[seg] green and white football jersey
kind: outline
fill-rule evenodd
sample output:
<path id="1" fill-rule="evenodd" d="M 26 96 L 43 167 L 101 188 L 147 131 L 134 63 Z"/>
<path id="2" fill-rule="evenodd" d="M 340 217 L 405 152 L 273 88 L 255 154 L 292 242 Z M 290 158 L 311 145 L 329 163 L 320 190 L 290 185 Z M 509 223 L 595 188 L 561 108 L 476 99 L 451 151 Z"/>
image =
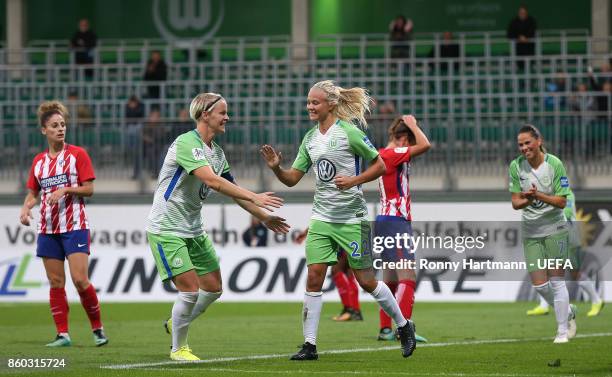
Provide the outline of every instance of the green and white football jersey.
<path id="1" fill-rule="evenodd" d="M 210 166 L 216 175 L 222 175 L 230 170 L 223 151 L 220 146 L 212 141 L 212 149 L 203 142 L 198 132 L 195 129 L 179 136 L 169 148 L 159 175 L 158 184 L 154 197 L 153 205 L 148 218 L 147 231 L 154 234 L 167 234 L 187 238 L 192 238 L 204 234 L 201 212 L 203 203 L 210 193 L 211 189 L 191 173 L 199 167 Z"/>
<path id="2" fill-rule="evenodd" d="M 339 190 L 334 183 L 334 178 L 339 175 L 346 176 L 355 176 L 360 174 L 364 161 L 370 162 L 378 156 L 378 152 L 364 133 L 355 126 L 347 122 L 339 120 L 331 126 L 325 134 L 321 134 L 318 125 L 312 128 L 305 136 L 298 151 L 298 155 L 292 166 L 295 169 L 306 172 L 314 165 L 316 180 L 316 185 L 311 219 L 335 223 L 356 224 L 367 219 L 367 209 L 361 186 L 356 186 L 346 190 Z"/>
<path id="3" fill-rule="evenodd" d="M 509 190 L 513 193 L 526 192 L 531 188 L 532 184 L 536 186 L 537 190 L 545 194 L 557 196 L 567 196 L 570 192 L 569 183 L 565 169 L 560 159 L 553 155 L 546 154 L 543 163 L 536 169 L 532 168 L 524 156 L 520 156 L 511 162 L 509 169 Z M 567 229 L 567 223 L 562 209 L 553 206 L 537 200 L 530 205 L 524 208 L 522 212 L 522 230 L 525 238 L 535 238 L 544 237 L 555 234 Z"/>
<path id="4" fill-rule="evenodd" d="M 570 245 L 574 247 L 581 246 L 580 233 L 580 223 L 577 221 L 576 206 L 574 193 L 571 189 L 566 197 L 566 206 L 563 211 L 565 217 L 568 222 L 570 228 L 569 231 L 569 235 Z"/>

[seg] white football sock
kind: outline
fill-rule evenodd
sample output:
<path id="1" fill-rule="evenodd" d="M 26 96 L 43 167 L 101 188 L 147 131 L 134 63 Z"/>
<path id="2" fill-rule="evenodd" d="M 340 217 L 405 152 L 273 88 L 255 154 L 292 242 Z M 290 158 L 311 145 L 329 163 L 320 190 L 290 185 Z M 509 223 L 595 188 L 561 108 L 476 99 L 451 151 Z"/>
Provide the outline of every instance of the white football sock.
<path id="1" fill-rule="evenodd" d="M 172 352 L 176 352 L 181 347 L 187 345 L 187 337 L 189 325 L 191 321 L 191 314 L 192 312 L 198 297 L 198 292 L 179 292 L 172 309 Z"/>
<path id="2" fill-rule="evenodd" d="M 216 292 L 209 292 L 199 289 L 198 293 L 198 297 L 196 302 L 193 308 L 190 321 L 194 321 L 197 317 L 204 313 L 209 306 L 221 296 L 222 291 Z"/>
<path id="3" fill-rule="evenodd" d="M 406 325 L 407 321 L 402 314 L 401 310 L 396 300 L 391 291 L 385 283 L 379 280 L 377 286 L 371 293 L 372 297 L 375 299 L 386 314 L 393 319 L 397 326 L 398 327 L 402 327 Z"/>
<path id="4" fill-rule="evenodd" d="M 554 297 L 554 308 L 556 316 L 558 327 L 558 334 L 567 334 L 568 326 L 569 304 L 569 295 L 564 278 L 560 277 L 550 277 L 550 285 L 551 285 Z"/>
<path id="5" fill-rule="evenodd" d="M 553 291 L 549 282 L 546 282 L 542 284 L 537 286 L 533 284 L 533 288 L 536 290 L 540 297 L 540 305 L 543 306 L 542 303 L 543 301 L 546 305 L 546 307 L 553 306 L 554 304 L 554 300 Z"/>
<path id="6" fill-rule="evenodd" d="M 580 279 L 578 280 L 578 284 L 580 288 L 584 290 L 588 295 L 590 299 L 592 304 L 596 304 L 601 302 L 601 298 L 598 294 L 595 288 L 594 282 L 587 277 L 588 276 L 581 275 Z"/>
<path id="7" fill-rule="evenodd" d="M 305 340 L 304 341 L 316 346 L 316 341 L 318 328 L 322 306 L 322 292 L 305 292 L 303 308 L 303 333 Z"/>
<path id="8" fill-rule="evenodd" d="M 547 309 L 549 308 L 549 304 L 548 303 L 544 298 L 543 296 L 539 295 L 538 294 L 539 298 L 539 306 L 542 308 Z"/>

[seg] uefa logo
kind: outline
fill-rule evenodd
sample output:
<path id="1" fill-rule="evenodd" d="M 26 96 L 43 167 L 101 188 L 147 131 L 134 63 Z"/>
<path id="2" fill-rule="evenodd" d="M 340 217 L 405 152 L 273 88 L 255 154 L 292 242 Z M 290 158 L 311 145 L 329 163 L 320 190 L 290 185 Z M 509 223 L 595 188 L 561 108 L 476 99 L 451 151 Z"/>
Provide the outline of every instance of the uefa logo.
<path id="1" fill-rule="evenodd" d="M 184 39 L 197 39 L 201 42 L 209 39 L 214 36 L 222 24 L 224 16 L 224 0 L 153 0 L 153 20 L 157 30 L 163 38 L 167 40 Z"/>
<path id="2" fill-rule="evenodd" d="M 324 182 L 329 182 L 335 177 L 336 173 L 336 168 L 334 164 L 330 161 L 326 159 L 320 159 L 317 164 L 317 174 L 319 179 Z"/>

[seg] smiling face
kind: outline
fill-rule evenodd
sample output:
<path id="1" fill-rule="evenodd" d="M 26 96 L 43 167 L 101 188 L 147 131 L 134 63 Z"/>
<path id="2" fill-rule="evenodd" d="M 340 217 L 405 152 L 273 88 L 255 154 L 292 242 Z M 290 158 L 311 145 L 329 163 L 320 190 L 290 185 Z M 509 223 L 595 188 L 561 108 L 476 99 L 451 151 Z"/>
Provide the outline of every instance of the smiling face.
<path id="1" fill-rule="evenodd" d="M 531 160 L 536 157 L 541 153 L 542 153 L 540 148 L 542 144 L 541 139 L 537 139 L 529 132 L 523 132 L 518 135 L 517 139 L 520 152 L 524 155 L 527 160 Z"/>
<path id="2" fill-rule="evenodd" d="M 227 104 L 224 100 L 220 100 L 211 110 L 203 114 L 203 119 L 211 131 L 215 134 L 221 134 L 225 133 L 225 124 L 229 121 L 229 117 L 228 113 Z"/>
<path id="3" fill-rule="evenodd" d="M 42 134 L 46 136 L 49 144 L 63 143 L 65 139 L 66 129 L 66 125 L 64 117 L 60 114 L 57 113 L 50 116 L 47 120 L 44 125 L 41 129 Z"/>
<path id="4" fill-rule="evenodd" d="M 334 106 L 329 104 L 326 93 L 322 90 L 318 88 L 312 88 L 309 92 L 307 100 L 307 109 L 310 120 L 318 122 L 321 122 L 326 119 L 330 115 L 332 110 Z"/>

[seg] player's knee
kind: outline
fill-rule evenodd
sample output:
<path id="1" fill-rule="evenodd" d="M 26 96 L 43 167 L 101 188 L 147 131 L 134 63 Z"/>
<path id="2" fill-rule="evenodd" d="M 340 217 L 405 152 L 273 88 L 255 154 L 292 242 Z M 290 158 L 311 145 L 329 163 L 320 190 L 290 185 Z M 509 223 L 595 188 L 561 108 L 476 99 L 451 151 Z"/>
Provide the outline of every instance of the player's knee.
<path id="1" fill-rule="evenodd" d="M 78 291 L 82 291 L 86 289 L 90 284 L 89 279 L 85 276 L 76 276 L 72 279 L 75 287 Z"/>
<path id="2" fill-rule="evenodd" d="M 65 285 L 65 278 L 64 276 L 54 275 L 48 275 L 48 280 L 51 288 L 63 288 Z"/>
<path id="3" fill-rule="evenodd" d="M 314 271 L 310 271 L 308 272 L 307 283 L 307 290 L 313 292 L 318 291 L 316 292 L 321 291 L 323 283 L 324 277 L 325 276 L 322 277 L 317 273 Z"/>
<path id="4" fill-rule="evenodd" d="M 370 279 L 366 280 L 358 280 L 360 287 L 369 293 L 373 292 L 376 288 L 378 283 L 375 279 Z"/>

